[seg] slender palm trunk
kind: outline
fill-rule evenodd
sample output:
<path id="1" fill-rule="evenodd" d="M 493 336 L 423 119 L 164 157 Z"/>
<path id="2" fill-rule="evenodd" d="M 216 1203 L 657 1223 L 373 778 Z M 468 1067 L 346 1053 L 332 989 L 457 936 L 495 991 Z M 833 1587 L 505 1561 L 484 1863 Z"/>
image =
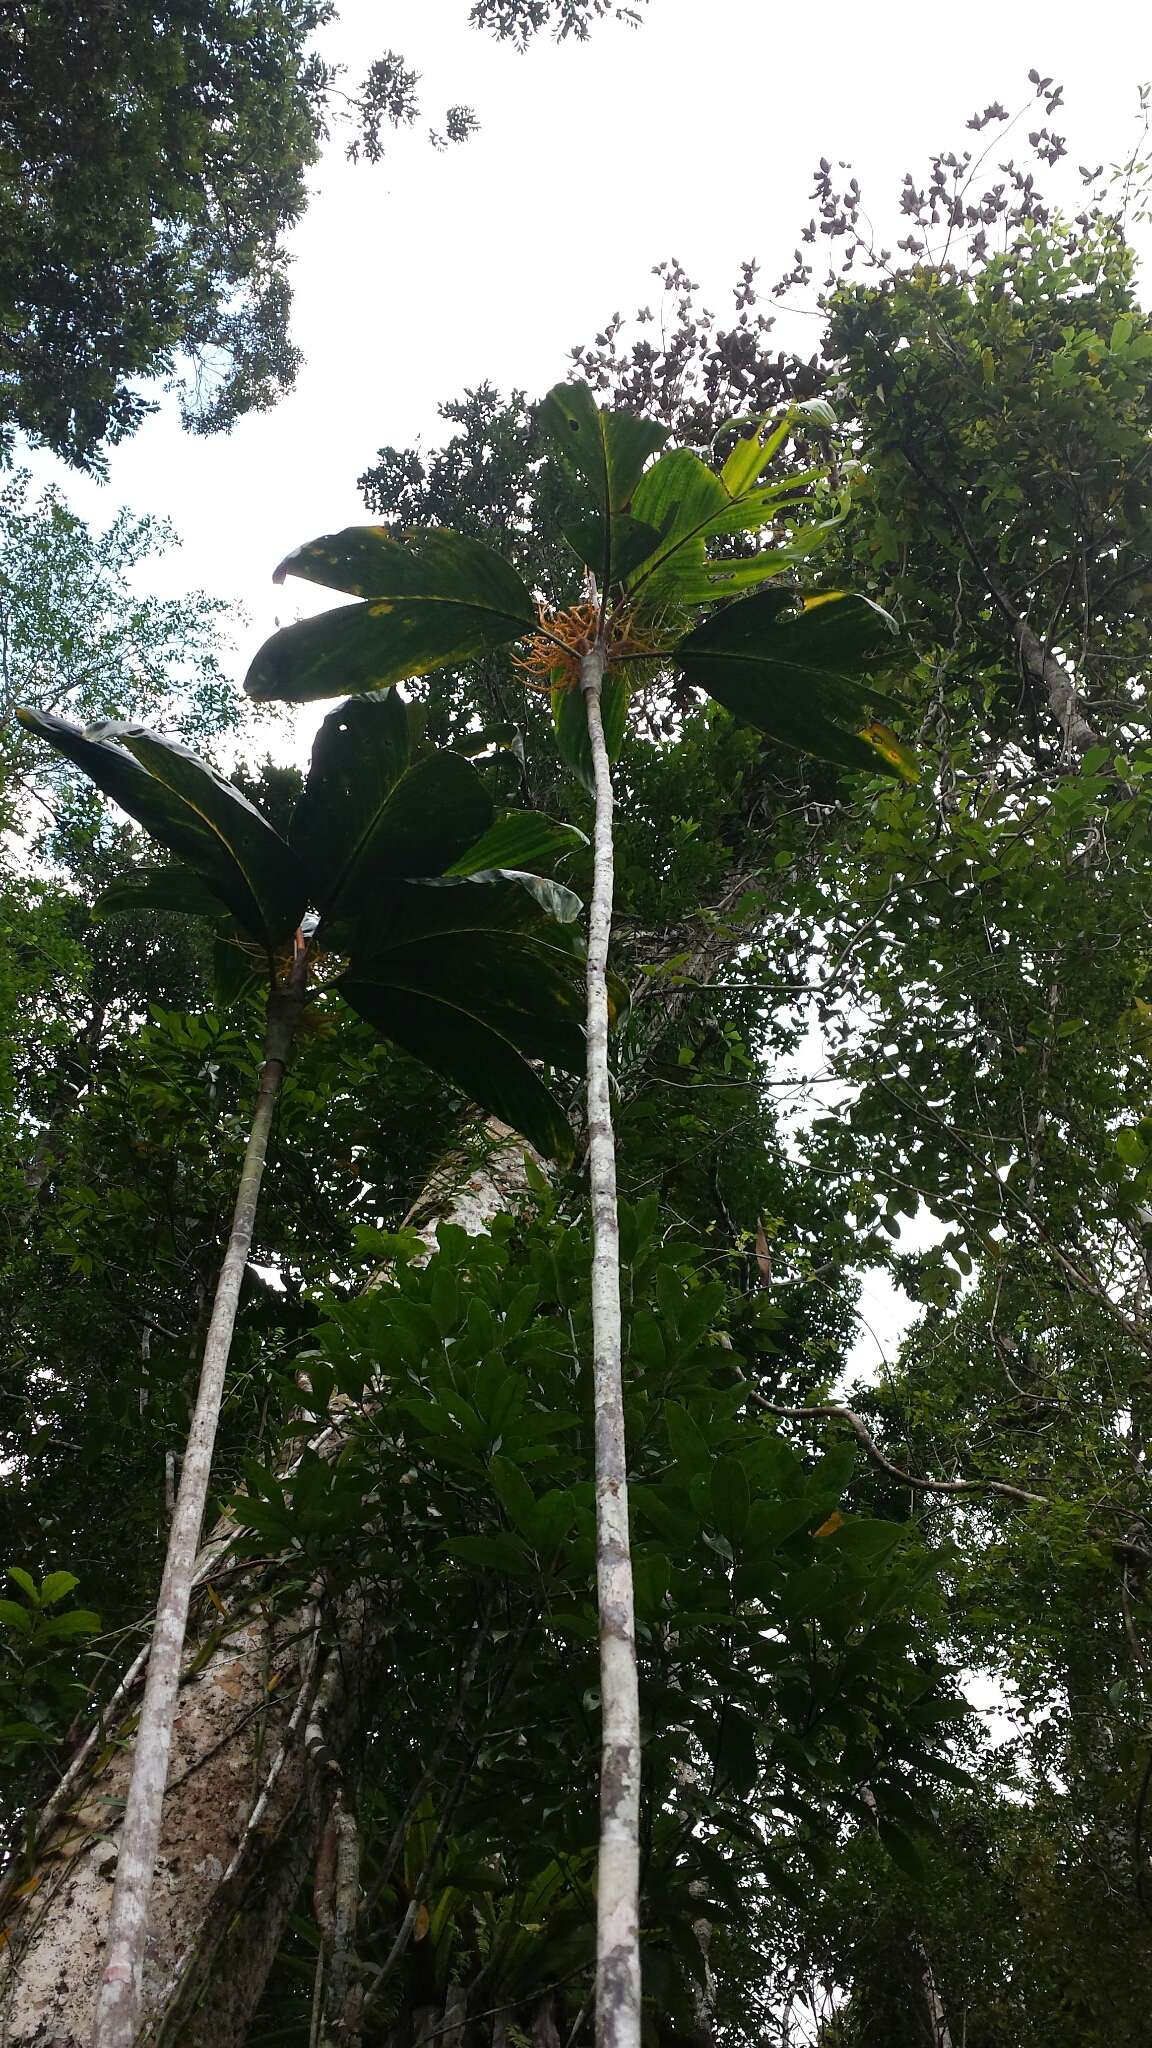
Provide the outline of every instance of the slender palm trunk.
<path id="1" fill-rule="evenodd" d="M 601 643 L 583 656 L 580 681 L 585 703 L 595 781 L 594 872 L 587 959 L 587 1098 L 593 1238 L 592 1307 L 594 1358 L 597 1538 L 602 1734 L 600 1827 L 597 1910 L 597 2040 L 600 2048 L 639 2048 L 641 2017 L 639 1949 L 639 1852 L 640 1774 L 639 1708 L 622 1377 L 618 1214 L 608 1058 L 607 964 L 613 905 L 613 787 L 601 716 L 605 652 Z"/>
<path id="2" fill-rule="evenodd" d="M 150 1899 L 158 1846 L 184 1640 L 220 1408 L 243 1277 L 249 1256 L 274 1109 L 304 998 L 305 956 L 299 949 L 288 986 L 269 995 L 264 1058 L 233 1215 L 231 1232 L 220 1274 L 206 1340 L 196 1406 L 184 1458 L 159 1599 L 118 1859 L 107 1940 L 107 1957 L 96 2008 L 92 2048 L 132 2048 L 138 2028 Z"/>

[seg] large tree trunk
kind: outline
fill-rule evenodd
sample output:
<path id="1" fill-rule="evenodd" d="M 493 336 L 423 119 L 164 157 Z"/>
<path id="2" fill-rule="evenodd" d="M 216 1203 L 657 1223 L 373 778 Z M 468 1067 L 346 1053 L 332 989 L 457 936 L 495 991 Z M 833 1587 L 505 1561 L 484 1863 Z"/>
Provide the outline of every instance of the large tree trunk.
<path id="1" fill-rule="evenodd" d="M 339 1777 L 338 1761 L 359 1727 L 361 1689 L 374 1657 L 373 1617 L 359 1609 L 328 1616 L 322 1646 L 315 1606 L 273 1616 L 261 1601 L 261 1574 L 222 1562 L 229 1531 L 217 1530 L 199 1563 L 197 1603 L 179 1698 L 145 1964 L 141 2043 L 187 2044 L 187 2048 L 241 2048 L 296 1896 L 313 1860 Z M 9 2048 L 88 2048 L 100 1978 L 139 1698 L 138 1680 L 48 1816 L 27 1890 L 24 1871 L 13 1872 L 13 1890 L 25 1891 L 0 1958 L 0 2040 Z M 495 1216 L 528 1197 L 524 1142 L 495 1120 L 485 1127 L 485 1145 L 455 1156 L 422 1195 L 408 1219 L 431 1240 L 442 1220 L 480 1234 Z"/>

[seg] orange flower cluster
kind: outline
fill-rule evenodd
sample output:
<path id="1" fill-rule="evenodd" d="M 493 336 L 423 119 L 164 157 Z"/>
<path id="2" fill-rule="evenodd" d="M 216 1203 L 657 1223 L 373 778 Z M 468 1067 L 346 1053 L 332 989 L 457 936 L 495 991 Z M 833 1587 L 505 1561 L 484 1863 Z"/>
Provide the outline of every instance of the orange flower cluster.
<path id="1" fill-rule="evenodd" d="M 531 688 L 547 691 L 557 687 L 568 689 L 578 686 L 582 657 L 594 647 L 601 625 L 600 607 L 594 603 L 581 603 L 559 613 L 540 612 L 540 632 L 528 639 L 524 651 L 513 656 L 514 665 L 524 673 L 525 680 Z M 622 613 L 608 619 L 606 665 L 655 654 L 658 650 L 647 640 L 635 634 L 631 614 Z"/>

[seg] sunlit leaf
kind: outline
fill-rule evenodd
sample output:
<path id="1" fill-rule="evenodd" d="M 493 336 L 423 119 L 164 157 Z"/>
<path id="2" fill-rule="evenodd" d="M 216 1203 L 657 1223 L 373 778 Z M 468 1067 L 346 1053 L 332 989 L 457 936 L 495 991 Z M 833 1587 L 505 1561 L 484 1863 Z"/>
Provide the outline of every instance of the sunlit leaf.
<path id="1" fill-rule="evenodd" d="M 549 864 L 563 854 L 588 844 L 587 835 L 574 826 L 558 822 L 531 811 L 512 811 L 504 814 L 458 859 L 444 870 L 447 875 L 464 876 L 491 869 L 519 869 Z"/>

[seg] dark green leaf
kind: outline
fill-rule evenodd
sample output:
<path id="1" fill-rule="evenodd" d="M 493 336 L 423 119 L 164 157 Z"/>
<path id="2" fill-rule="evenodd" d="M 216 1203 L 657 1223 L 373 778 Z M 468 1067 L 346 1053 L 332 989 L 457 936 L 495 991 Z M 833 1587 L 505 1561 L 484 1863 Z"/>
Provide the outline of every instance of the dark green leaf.
<path id="1" fill-rule="evenodd" d="M 749 1491 L 747 1478 L 741 1465 L 735 1458 L 718 1458 L 712 1466 L 710 1483 L 712 1515 L 717 1528 L 734 1544 L 739 1544 L 745 1536 L 749 1518 Z"/>
<path id="2" fill-rule="evenodd" d="M 537 1578 L 536 1566 L 520 1541 L 506 1531 L 487 1536 L 471 1535 L 455 1538 L 447 1547 L 451 1556 L 464 1563 L 486 1569 L 491 1569 L 519 1578 Z"/>
<path id="3" fill-rule="evenodd" d="M 746 1531 L 746 1542 L 749 1549 L 767 1552 L 777 1547 L 811 1521 L 813 1506 L 811 1498 L 806 1496 L 789 1500 L 757 1501 L 752 1504 Z"/>
<path id="4" fill-rule="evenodd" d="M 631 1511 L 676 1549 L 693 1546 L 699 1539 L 698 1521 L 671 1493 L 670 1489 L 649 1484 L 631 1484 L 629 1495 Z"/>
<path id="5" fill-rule="evenodd" d="M 307 781 L 292 818 L 289 838 L 307 863 L 312 886 L 328 900 L 346 864 L 348 844 L 355 845 L 371 825 L 382 804 L 411 763 L 411 731 L 407 704 L 392 690 L 376 698 L 348 700 L 325 717 L 314 739 Z"/>
<path id="6" fill-rule="evenodd" d="M 568 955 L 567 973 L 571 974 L 572 937 L 551 915 L 552 890 L 557 890 L 567 919 L 571 916 L 572 893 L 558 884 L 544 885 L 539 877 L 499 871 L 460 877 L 420 877 L 396 881 L 373 908 L 371 919 L 366 920 L 354 958 L 355 966 L 372 962 L 395 949 L 436 938 L 452 944 L 441 947 L 447 953 L 465 934 L 530 935 L 559 955 Z"/>
<path id="7" fill-rule="evenodd" d="M 850 1482 L 856 1467 L 857 1453 L 852 1442 L 840 1442 L 824 1453 L 805 1476 L 805 1486 L 810 1495 L 817 1497 L 831 1495 L 838 1498 Z"/>
<path id="8" fill-rule="evenodd" d="M 545 1550 L 552 1550 L 562 1543 L 577 1518 L 578 1503 L 573 1493 L 562 1489 L 551 1489 L 537 1500 L 535 1511 L 535 1540 L 538 1547 Z"/>
<path id="9" fill-rule="evenodd" d="M 212 972 L 214 993 L 217 1003 L 225 1009 L 239 999 L 254 985 L 257 965 L 251 954 L 240 941 L 236 926 L 231 929 L 219 929 L 214 939 L 212 953 Z"/>
<path id="10" fill-rule="evenodd" d="M 926 1865 L 920 1848 L 915 1840 L 892 1822 L 881 1816 L 878 1820 L 877 1825 L 880 1841 L 896 1867 L 905 1875 L 918 1882 L 922 1882 L 926 1875 Z"/>
<path id="11" fill-rule="evenodd" d="M 688 1472 L 705 1472 L 711 1468 L 713 1454 L 706 1439 L 687 1410 L 678 1403 L 670 1402 L 665 1405 L 664 1418 L 673 1456 Z"/>
<path id="12" fill-rule="evenodd" d="M 303 702 L 333 695 L 379 689 L 443 665 L 461 662 L 537 629 L 537 614 L 531 595 L 515 570 L 482 543 L 440 528 L 409 534 L 402 543 L 382 528 L 362 527 L 319 539 L 286 558 L 276 576 L 289 573 L 362 595 L 367 602 L 339 608 L 282 629 L 263 645 L 249 670 L 245 687 L 253 698 Z"/>
<path id="13" fill-rule="evenodd" d="M 737 1793 L 744 1795 L 751 1791 L 760 1770 L 755 1725 L 742 1710 L 729 1705 L 723 1710 L 716 1758 L 719 1779 Z"/>
<path id="14" fill-rule="evenodd" d="M 609 555 L 605 558 L 605 537 L 602 519 L 590 517 L 569 525 L 564 534 L 564 538 L 582 564 L 592 569 L 606 588 L 624 582 L 647 561 L 660 544 L 661 537 L 657 529 L 626 514 L 616 514 L 610 520 L 608 530 Z"/>
<path id="15" fill-rule="evenodd" d="M 188 863 L 249 934 L 267 946 L 277 946 L 292 934 L 305 908 L 304 883 L 290 848 L 240 792 L 181 744 L 134 725 L 105 723 L 83 730 L 54 715 L 21 710 L 20 721 L 70 759 L 162 845 Z"/>
<path id="16" fill-rule="evenodd" d="M 622 512 L 632 498 L 649 457 L 665 444 L 668 428 L 626 412 L 599 408 L 586 382 L 556 385 L 543 401 L 539 413 L 540 424 L 559 454 L 587 484 L 597 511 Z"/>
<path id="17" fill-rule="evenodd" d="M 790 1575 L 778 1600 L 778 1611 L 784 1618 L 804 1621 L 819 1620 L 836 1597 L 837 1581 L 835 1568 L 828 1564 L 820 1563 L 811 1565 Z"/>
<path id="18" fill-rule="evenodd" d="M 633 1559 L 634 1594 L 637 1613 L 643 1620 L 656 1620 L 661 1614 L 669 1585 L 671 1570 L 670 1559 L 662 1553 L 650 1553 Z"/>
<path id="19" fill-rule="evenodd" d="M 420 962 L 412 959 L 407 966 L 408 982 L 343 978 L 338 986 L 347 1001 L 369 1024 L 454 1084 L 464 1095 L 520 1132 L 546 1156 L 561 1159 L 571 1157 L 573 1132 L 563 1110 L 525 1058 L 518 1041 L 531 1034 L 532 1017 L 493 1009 L 494 1022 L 478 1015 L 468 984 L 468 963 L 460 963 L 458 978 L 448 970 L 443 988 L 429 989 L 414 986 L 420 975 Z M 547 1036 L 546 1019 L 535 1036 Z"/>
<path id="20" fill-rule="evenodd" d="M 509 884 L 519 889 L 552 920 L 558 925 L 570 925 L 579 917 L 582 907 L 581 899 L 565 885 L 534 874 L 513 869 L 499 868 L 471 873 L 458 879 L 480 885 Z"/>
<path id="21" fill-rule="evenodd" d="M 84 1635 L 90 1635 L 98 1631 L 101 1624 L 99 1615 L 91 1610 L 77 1609 L 38 1623 L 35 1632 L 37 1641 L 64 1639 Z"/>
<path id="22" fill-rule="evenodd" d="M 628 516 L 627 508 L 649 457 L 665 443 L 667 428 L 625 412 L 601 409 L 586 383 L 554 386 L 539 410 L 540 423 L 562 462 L 580 478 L 587 509 L 565 536 L 581 560 L 593 570 L 604 590 L 623 579 L 649 555 L 659 539 L 658 528 Z"/>
<path id="23" fill-rule="evenodd" d="M 898 743 L 872 720 L 874 710 L 892 708 L 892 702 L 875 687 L 871 677 L 907 658 L 887 616 L 861 597 L 837 593 L 806 600 L 791 590 L 771 589 L 714 613 L 680 642 L 674 657 L 689 679 L 705 689 L 733 713 L 786 745 L 854 768 L 904 772 L 893 755 L 903 758 Z"/>
<path id="24" fill-rule="evenodd" d="M 588 845 L 587 836 L 575 826 L 557 822 L 530 811 L 509 811 L 499 818 L 463 855 L 443 871 L 450 876 L 468 876 L 482 871 L 536 869 L 579 847 Z"/>
<path id="25" fill-rule="evenodd" d="M 316 738 L 308 781 L 293 819 L 291 837 L 308 874 L 315 905 L 322 912 L 321 941 L 330 945 L 349 943 L 354 922 L 362 914 L 374 919 L 393 882 L 412 876 L 437 876 L 484 832 L 491 821 L 493 807 L 477 771 L 459 755 L 446 751 L 426 754 L 407 766 L 407 714 L 399 698 L 344 703 L 326 718 Z"/>
<path id="26" fill-rule="evenodd" d="M 896 1546 L 904 1532 L 904 1524 L 880 1520 L 864 1519 L 846 1520 L 827 1540 L 830 1548 L 854 1560 L 869 1563 L 879 1560 Z"/>
<path id="27" fill-rule="evenodd" d="M 49 1742 L 56 1743 L 59 1739 L 58 1734 L 52 1730 L 38 1727 L 33 1723 L 22 1721 L 0 1721 L 0 1745 L 36 1742 L 44 1743 Z"/>
<path id="28" fill-rule="evenodd" d="M 215 920 L 221 914 L 221 899 L 197 873 L 175 864 L 140 869 L 133 874 L 111 884 L 96 901 L 93 907 L 94 915 L 103 916 L 139 909 L 147 909 L 196 915 Z"/>
<path id="29" fill-rule="evenodd" d="M 501 1504 L 514 1524 L 534 1543 L 536 1539 L 536 1500 L 532 1489 L 520 1468 L 507 1458 L 497 1455 L 490 1460 L 490 1472 L 494 1490 Z"/>

